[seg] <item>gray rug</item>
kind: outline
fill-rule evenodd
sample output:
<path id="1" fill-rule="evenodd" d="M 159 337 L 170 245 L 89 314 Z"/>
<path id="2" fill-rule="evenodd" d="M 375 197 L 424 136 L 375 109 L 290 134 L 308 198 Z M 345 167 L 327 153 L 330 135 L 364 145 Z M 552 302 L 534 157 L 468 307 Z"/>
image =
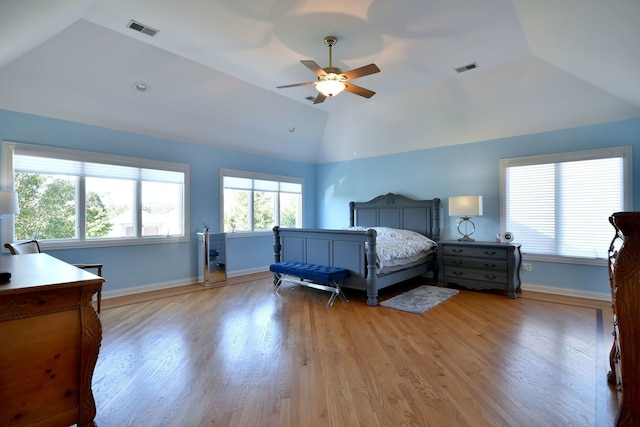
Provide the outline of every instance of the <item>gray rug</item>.
<path id="1" fill-rule="evenodd" d="M 381 306 L 394 309 L 420 314 L 430 309 L 460 292 L 454 289 L 424 285 L 384 301 L 380 303 Z"/>

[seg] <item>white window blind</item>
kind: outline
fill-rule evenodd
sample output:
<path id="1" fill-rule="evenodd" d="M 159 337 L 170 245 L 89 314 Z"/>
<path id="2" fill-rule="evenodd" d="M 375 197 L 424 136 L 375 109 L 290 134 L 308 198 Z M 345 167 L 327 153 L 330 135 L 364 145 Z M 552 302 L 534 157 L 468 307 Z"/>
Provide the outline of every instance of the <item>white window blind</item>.
<path id="1" fill-rule="evenodd" d="M 631 200 L 631 147 L 621 147 L 612 149 L 597 150 L 501 160 L 501 228 L 512 232 L 526 254 L 533 254 L 586 259 L 605 259 L 613 234 L 613 229 L 607 220 L 613 212 L 627 210 Z"/>
<path id="2" fill-rule="evenodd" d="M 66 247 L 147 243 L 153 241 L 187 241 L 189 225 L 189 165 L 183 164 L 26 144 L 5 142 L 3 146 L 3 185 L 16 189 L 24 209 L 9 223 L 2 225 L 3 236 L 10 236 L 7 240 L 20 240 L 36 236 L 48 247 Z"/>

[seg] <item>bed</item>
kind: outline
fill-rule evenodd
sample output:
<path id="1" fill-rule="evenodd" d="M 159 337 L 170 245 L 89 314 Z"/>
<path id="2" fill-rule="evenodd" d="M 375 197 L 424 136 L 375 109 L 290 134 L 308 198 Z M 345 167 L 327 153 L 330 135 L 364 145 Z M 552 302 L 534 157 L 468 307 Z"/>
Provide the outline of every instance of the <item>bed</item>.
<path id="1" fill-rule="evenodd" d="M 434 242 L 438 242 L 440 235 L 440 199 L 416 200 L 397 194 L 389 193 L 377 197 L 367 202 L 350 202 L 350 227 L 344 230 L 300 229 L 274 227 L 274 262 L 292 261 L 336 267 L 347 268 L 351 275 L 343 282 L 342 287 L 366 291 L 368 306 L 377 306 L 379 290 L 387 287 L 430 272 L 437 278 L 438 270 L 436 245 L 426 254 L 419 259 L 415 259 L 408 265 L 380 269 L 380 259 L 378 251 L 378 235 L 397 234 L 392 230 L 407 230 L 427 237 Z"/>

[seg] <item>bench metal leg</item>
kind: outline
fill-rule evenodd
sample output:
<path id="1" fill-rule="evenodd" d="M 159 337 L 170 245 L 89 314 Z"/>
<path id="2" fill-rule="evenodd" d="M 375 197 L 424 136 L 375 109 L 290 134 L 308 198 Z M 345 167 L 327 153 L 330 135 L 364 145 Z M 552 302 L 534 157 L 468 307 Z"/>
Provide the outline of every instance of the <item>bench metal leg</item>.
<path id="1" fill-rule="evenodd" d="M 275 285 L 275 293 L 278 293 L 281 286 L 284 281 L 329 292 L 332 293 L 326 305 L 328 307 L 332 306 L 337 296 L 339 296 L 344 302 L 348 302 L 348 300 L 342 291 L 341 288 L 342 281 L 334 281 L 327 284 L 308 281 L 291 277 L 285 274 L 281 274 L 278 279 Z"/>

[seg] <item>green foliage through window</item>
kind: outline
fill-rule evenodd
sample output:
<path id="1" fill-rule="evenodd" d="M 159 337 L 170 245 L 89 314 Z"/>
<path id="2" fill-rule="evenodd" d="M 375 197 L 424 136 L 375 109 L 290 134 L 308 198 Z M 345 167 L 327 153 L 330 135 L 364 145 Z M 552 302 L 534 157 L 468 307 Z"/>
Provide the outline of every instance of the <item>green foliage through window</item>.
<path id="1" fill-rule="evenodd" d="M 15 187 L 20 199 L 20 214 L 15 216 L 15 240 L 26 240 L 35 237 L 42 240 L 47 239 L 70 239 L 76 236 L 76 198 L 77 186 L 75 177 L 48 175 L 32 173 L 23 173 L 17 172 L 15 178 Z M 88 237 L 99 237 L 106 236 L 111 228 L 106 210 L 99 196 L 95 193 L 89 193 L 86 198 L 87 204 L 86 213 L 87 233 Z"/>
<path id="2" fill-rule="evenodd" d="M 236 232 L 269 231 L 276 225 L 289 228 L 302 227 L 302 181 L 297 179 L 286 181 L 279 177 L 272 179 L 268 176 L 263 176 L 259 179 L 249 178 L 246 173 L 236 172 L 223 174 L 224 192 L 224 210 L 223 215 L 225 232 Z"/>

